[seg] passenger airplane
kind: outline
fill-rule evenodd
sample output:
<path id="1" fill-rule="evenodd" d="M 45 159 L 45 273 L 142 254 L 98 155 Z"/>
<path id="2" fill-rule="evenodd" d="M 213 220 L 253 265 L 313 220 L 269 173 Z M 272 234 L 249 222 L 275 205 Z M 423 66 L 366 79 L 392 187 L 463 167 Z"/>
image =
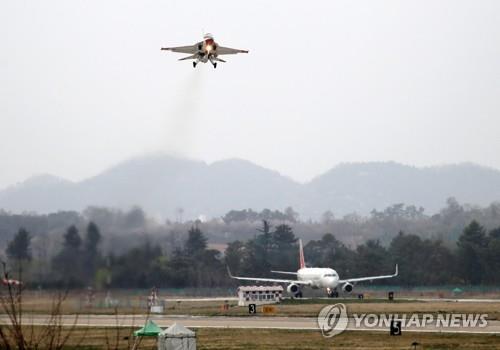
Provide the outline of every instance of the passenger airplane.
<path id="1" fill-rule="evenodd" d="M 302 287 L 308 286 L 314 289 L 325 288 L 327 292 L 328 297 L 338 297 L 337 287 L 340 286 L 344 292 L 352 292 L 354 283 L 365 281 L 370 281 L 380 279 L 386 279 L 398 276 L 398 265 L 395 266 L 395 273 L 391 275 L 387 275 L 355 278 L 345 279 L 341 279 L 335 270 L 330 268 L 309 268 L 305 266 L 302 242 L 303 241 L 299 240 L 299 253 L 300 269 L 296 272 L 272 271 L 270 272 L 292 275 L 296 275 L 296 280 L 290 279 L 257 278 L 249 277 L 245 277 L 233 276 L 228 267 L 228 272 L 230 277 L 235 279 L 252 281 L 282 283 L 288 284 L 287 288 L 287 292 L 298 298 L 302 297 Z"/>
<path id="2" fill-rule="evenodd" d="M 213 36 L 208 33 L 204 35 L 203 41 L 197 43 L 193 45 L 176 47 L 161 48 L 161 50 L 165 50 L 182 53 L 191 54 L 191 55 L 178 60 L 193 60 L 193 67 L 195 67 L 199 62 L 206 63 L 210 61 L 216 69 L 217 65 L 217 62 L 227 62 L 217 57 L 220 55 L 224 55 L 242 53 L 248 53 L 248 51 L 219 46 L 214 40 Z"/>

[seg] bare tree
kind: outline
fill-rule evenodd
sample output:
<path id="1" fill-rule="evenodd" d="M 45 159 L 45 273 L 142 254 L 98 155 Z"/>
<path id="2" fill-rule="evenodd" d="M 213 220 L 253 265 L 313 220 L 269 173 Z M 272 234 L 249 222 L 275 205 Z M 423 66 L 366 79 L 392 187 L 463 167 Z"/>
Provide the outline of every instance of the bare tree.
<path id="1" fill-rule="evenodd" d="M 65 345 L 73 334 L 76 328 L 78 319 L 78 315 L 74 316 L 72 323 L 68 326 L 64 325 L 62 313 L 62 306 L 68 294 L 67 292 L 62 293 L 58 293 L 52 301 L 51 309 L 49 314 L 43 325 L 36 326 L 33 319 L 28 324 L 24 324 L 22 296 L 23 298 L 24 284 L 22 281 L 22 264 L 19 264 L 18 279 L 12 279 L 8 271 L 6 263 L 2 261 L 3 274 L 2 285 L 0 288 L 0 306 L 4 314 L 4 319 L 0 320 L 1 324 L 0 329 L 0 342 L 2 349 L 36 350 L 41 348 L 49 350 L 61 350 Z M 79 345 L 84 340 L 85 335 L 84 333 L 76 344 Z"/>

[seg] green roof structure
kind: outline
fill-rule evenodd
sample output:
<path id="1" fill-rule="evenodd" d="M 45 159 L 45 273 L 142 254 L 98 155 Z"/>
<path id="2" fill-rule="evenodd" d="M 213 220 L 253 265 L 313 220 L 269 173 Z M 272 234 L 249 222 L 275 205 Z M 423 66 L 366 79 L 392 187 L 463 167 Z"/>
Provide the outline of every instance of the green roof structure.
<path id="1" fill-rule="evenodd" d="M 145 326 L 138 330 L 134 331 L 134 336 L 139 337 L 154 337 L 158 336 L 159 333 L 163 330 L 158 326 L 152 320 L 148 320 L 145 325 Z"/>

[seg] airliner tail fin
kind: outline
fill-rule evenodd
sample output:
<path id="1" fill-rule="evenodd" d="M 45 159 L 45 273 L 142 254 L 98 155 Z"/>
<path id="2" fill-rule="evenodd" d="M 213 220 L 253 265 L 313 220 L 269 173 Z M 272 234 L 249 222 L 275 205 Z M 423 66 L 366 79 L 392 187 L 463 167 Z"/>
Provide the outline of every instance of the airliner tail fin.
<path id="1" fill-rule="evenodd" d="M 302 241 L 303 240 L 299 239 L 299 257 L 300 269 L 305 268 L 305 263 L 303 249 Z"/>

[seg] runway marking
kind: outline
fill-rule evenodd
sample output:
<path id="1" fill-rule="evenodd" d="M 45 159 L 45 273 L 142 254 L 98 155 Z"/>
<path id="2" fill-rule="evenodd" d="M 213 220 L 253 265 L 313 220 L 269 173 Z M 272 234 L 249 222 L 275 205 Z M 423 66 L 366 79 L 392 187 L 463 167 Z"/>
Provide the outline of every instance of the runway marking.
<path id="1" fill-rule="evenodd" d="M 194 328 L 244 329 L 263 329 L 319 331 L 317 324 L 316 318 L 300 317 L 261 317 L 257 316 L 239 317 L 222 317 L 194 316 L 174 317 L 166 315 L 162 316 L 154 316 L 148 318 L 155 321 L 161 327 L 166 327 L 176 322 L 180 322 L 187 327 Z M 63 315 L 61 322 L 63 326 L 72 326 L 76 322 L 76 326 L 80 327 L 115 328 L 133 327 L 133 328 L 142 326 L 147 318 L 146 315 L 124 315 L 116 317 L 107 315 Z M 492 320 L 488 320 L 488 327 L 482 328 L 467 329 L 461 328 L 457 329 L 449 328 L 403 328 L 403 332 L 426 333 L 467 334 L 500 334 L 500 321 Z M 44 326 L 49 318 L 48 315 L 25 315 L 24 320 L 24 324 L 32 324 L 36 326 Z M 367 328 L 365 327 L 359 328 L 349 325 L 346 330 L 353 332 L 389 332 L 389 328 L 381 327 Z M 10 320 L 4 315 L 0 315 L 0 324 L 8 324 Z"/>

